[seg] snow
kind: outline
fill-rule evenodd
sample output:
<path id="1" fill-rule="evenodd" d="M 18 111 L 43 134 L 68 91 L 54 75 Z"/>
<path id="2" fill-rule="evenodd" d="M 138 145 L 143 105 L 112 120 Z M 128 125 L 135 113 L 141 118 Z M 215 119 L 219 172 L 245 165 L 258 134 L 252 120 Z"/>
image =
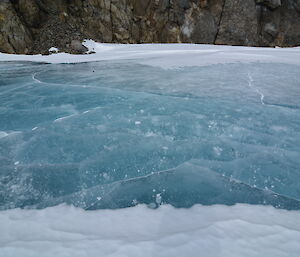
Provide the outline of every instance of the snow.
<path id="1" fill-rule="evenodd" d="M 51 47 L 48 51 L 51 53 L 58 53 L 59 49 L 55 47 Z"/>
<path id="2" fill-rule="evenodd" d="M 0 61 L 27 61 L 51 63 L 70 63 L 91 62 L 109 60 L 114 60 L 135 59 L 138 63 L 167 68 L 176 68 L 186 66 L 194 66 L 225 63 L 236 63 L 267 62 L 293 64 L 300 65 L 300 47 L 290 48 L 273 48 L 226 46 L 187 44 L 109 44 L 97 43 L 91 40 L 85 40 L 84 44 L 89 50 L 89 52 L 95 52 L 95 54 L 77 55 L 73 55 L 65 53 L 52 54 L 47 56 L 37 55 L 32 56 L 26 55 L 15 55 L 0 53 Z"/>
<path id="3" fill-rule="evenodd" d="M 175 209 L 170 206 L 163 206 L 155 210 L 150 209 L 143 205 L 131 208 L 118 210 L 85 211 L 68 206 L 62 205 L 42 210 L 21 210 L 17 209 L 0 212 L 0 257 L 7 257 L 38 257 L 42 256 L 77 257 L 85 256 L 92 257 L 106 257 L 110 256 L 119 257 L 166 257 L 170 256 L 211 257 L 298 257 L 300 250 L 300 211 L 293 211 L 278 210 L 271 207 L 240 205 L 229 207 L 217 205 L 208 207 L 197 205 L 190 209 Z"/>

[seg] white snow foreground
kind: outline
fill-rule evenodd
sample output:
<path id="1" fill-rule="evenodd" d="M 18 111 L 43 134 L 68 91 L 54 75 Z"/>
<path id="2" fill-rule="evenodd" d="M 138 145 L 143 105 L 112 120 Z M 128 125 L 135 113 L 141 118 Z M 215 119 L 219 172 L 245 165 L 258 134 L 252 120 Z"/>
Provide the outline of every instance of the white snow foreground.
<path id="1" fill-rule="evenodd" d="M 246 47 L 227 46 L 184 44 L 109 44 L 97 43 L 91 40 L 85 40 L 84 44 L 89 50 L 89 52 L 96 52 L 93 54 L 77 55 L 73 55 L 65 53 L 52 54 L 47 56 L 37 55 L 16 55 L 0 53 L 0 61 L 27 61 L 51 63 L 72 63 L 89 62 L 111 60 L 120 60 L 129 59 L 137 61 L 138 63 L 166 68 L 175 68 L 189 66 L 197 66 L 215 64 L 236 63 L 238 62 L 249 63 L 253 62 L 274 63 L 300 64 L 300 47 L 290 48 L 278 48 Z"/>
<path id="2" fill-rule="evenodd" d="M 0 257 L 20 256 L 25 257 L 44 257 L 48 256 L 71 257 L 83 256 L 94 257 L 122 256 L 135 257 L 216 257 L 220 256 L 225 257 L 298 257 L 300 252 L 300 212 L 274 209 L 274 207 L 245 205 L 239 204 L 231 207 L 218 205 L 212 206 L 205 206 L 197 205 L 190 209 L 177 209 L 166 205 L 154 210 L 142 205 L 127 209 L 87 211 L 63 205 L 41 210 L 24 210 L 16 209 L 0 212 Z"/>

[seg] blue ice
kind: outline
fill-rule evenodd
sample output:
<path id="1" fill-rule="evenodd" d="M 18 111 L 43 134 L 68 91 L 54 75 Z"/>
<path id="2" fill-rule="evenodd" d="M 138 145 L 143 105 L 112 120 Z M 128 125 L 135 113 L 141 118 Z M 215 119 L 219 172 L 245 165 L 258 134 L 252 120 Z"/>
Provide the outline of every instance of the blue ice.
<path id="1" fill-rule="evenodd" d="M 287 209 L 300 209 L 300 71 L 298 66 L 283 64 L 266 64 L 260 63 L 215 65 L 174 69 L 165 69 L 138 64 L 133 61 L 109 61 L 77 64 L 46 64 L 23 62 L 10 62 L 0 63 L 0 209 L 20 208 L 40 208 L 66 203 L 88 209 L 129 207 L 143 202 L 153 207 L 166 203 L 179 207 L 189 207 L 197 203 L 208 205 L 215 204 L 231 205 L 237 203 L 264 204 Z"/>

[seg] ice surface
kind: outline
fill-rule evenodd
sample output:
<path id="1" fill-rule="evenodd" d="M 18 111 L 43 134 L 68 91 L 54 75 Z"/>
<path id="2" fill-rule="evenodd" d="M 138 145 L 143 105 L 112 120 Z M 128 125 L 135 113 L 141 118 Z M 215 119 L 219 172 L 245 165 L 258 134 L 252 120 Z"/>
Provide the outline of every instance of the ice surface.
<path id="1" fill-rule="evenodd" d="M 299 66 L 287 64 L 220 64 L 198 67 L 188 67 L 177 69 L 168 69 L 138 64 L 133 60 L 72 64 L 44 64 L 12 62 L 1 63 L 0 112 L 0 152 L 0 209 L 20 207 L 37 207 L 42 208 L 62 203 L 69 203 L 88 209 L 129 207 L 141 203 L 157 205 L 156 196 L 160 193 L 161 203 L 168 203 L 178 207 L 188 207 L 194 204 L 229 204 L 241 203 L 264 204 L 287 209 L 299 209 L 300 189 L 300 112 Z"/>
<path id="2" fill-rule="evenodd" d="M 151 208 L 155 208 L 162 204 L 167 203 L 177 207 L 183 207 L 187 208 L 192 207 L 195 203 L 199 203 L 207 205 L 218 204 L 232 205 L 238 203 L 248 203 L 255 204 L 272 205 L 278 208 L 293 209 L 300 210 L 300 202 L 274 193 L 270 191 L 258 189 L 237 181 L 232 180 L 213 171 L 202 167 L 195 161 L 184 164 L 172 170 L 157 172 L 153 174 L 94 187 L 60 198 L 50 199 L 38 204 L 36 207 L 41 208 L 50 206 L 54 206 L 62 202 L 90 210 L 101 209 L 117 209 L 136 205 L 140 203 L 146 203 Z"/>

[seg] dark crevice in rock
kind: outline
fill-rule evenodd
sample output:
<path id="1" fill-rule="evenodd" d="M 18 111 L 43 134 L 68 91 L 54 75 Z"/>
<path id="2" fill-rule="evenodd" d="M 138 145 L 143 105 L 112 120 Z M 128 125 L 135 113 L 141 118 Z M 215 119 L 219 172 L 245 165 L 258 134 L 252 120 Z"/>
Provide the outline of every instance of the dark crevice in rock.
<path id="1" fill-rule="evenodd" d="M 168 0 L 168 8 L 167 6 L 168 10 L 167 8 L 168 12 L 168 22 L 170 22 L 170 18 L 171 4 L 171 0 Z"/>
<path id="2" fill-rule="evenodd" d="M 223 0 L 222 8 L 221 11 L 220 16 L 217 27 L 217 31 L 215 35 L 214 42 L 214 44 L 216 44 L 217 38 L 219 34 L 221 24 L 223 15 L 226 2 L 226 0 Z"/>
<path id="3" fill-rule="evenodd" d="M 13 49 L 14 53 L 18 53 L 18 50 L 15 48 L 13 43 L 11 42 L 10 37 L 11 36 L 7 36 L 7 40 L 10 47 Z"/>
<path id="4" fill-rule="evenodd" d="M 115 40 L 114 27 L 113 21 L 112 8 L 112 0 L 110 0 L 110 5 L 109 9 L 110 15 L 111 28 L 112 42 L 116 41 Z"/>

